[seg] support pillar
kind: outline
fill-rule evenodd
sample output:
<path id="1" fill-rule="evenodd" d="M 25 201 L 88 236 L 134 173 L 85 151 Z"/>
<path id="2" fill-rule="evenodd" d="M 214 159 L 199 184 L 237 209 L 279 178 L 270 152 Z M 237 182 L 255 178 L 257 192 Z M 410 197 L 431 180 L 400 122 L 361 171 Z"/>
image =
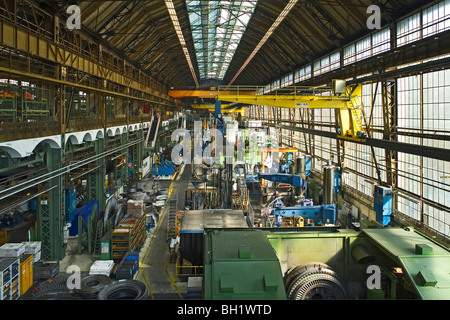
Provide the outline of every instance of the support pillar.
<path id="1" fill-rule="evenodd" d="M 142 177 L 143 155 L 143 142 L 137 144 L 132 147 L 132 164 L 133 168 L 132 171 L 132 179 L 141 179 Z M 143 131 L 141 128 L 140 130 L 136 131 L 137 138 L 140 139 L 143 137 Z"/>
<path id="2" fill-rule="evenodd" d="M 97 160 L 91 165 L 100 167 L 93 171 L 88 174 L 87 184 L 88 192 L 88 200 L 93 201 L 97 200 L 99 203 L 99 212 L 105 211 L 106 199 L 105 181 L 106 173 L 105 158 L 101 158 Z M 99 139 L 94 142 L 95 146 L 95 153 L 98 154 L 102 153 L 104 150 L 104 139 Z"/>
<path id="3" fill-rule="evenodd" d="M 65 215 L 65 178 L 64 174 L 56 175 L 59 172 L 55 172 L 55 176 L 45 183 L 39 185 L 40 190 L 52 188 L 49 192 L 38 197 L 36 209 L 37 209 L 37 240 L 41 242 L 41 260 L 61 260 L 65 255 L 64 235 Z M 62 167 L 63 158 L 63 153 L 62 149 L 53 149 L 49 148 L 45 156 L 45 163 L 47 167 L 52 168 L 51 170 L 56 171 Z"/>
<path id="4" fill-rule="evenodd" d="M 396 136 L 398 115 L 395 81 L 384 81 L 382 84 L 382 95 L 383 117 L 383 139 L 391 141 L 397 141 L 397 136 Z M 386 167 L 386 172 L 387 184 L 394 190 L 397 188 L 397 166 L 398 152 L 385 149 Z M 392 201 L 393 209 L 397 210 L 397 196 L 394 192 Z"/>

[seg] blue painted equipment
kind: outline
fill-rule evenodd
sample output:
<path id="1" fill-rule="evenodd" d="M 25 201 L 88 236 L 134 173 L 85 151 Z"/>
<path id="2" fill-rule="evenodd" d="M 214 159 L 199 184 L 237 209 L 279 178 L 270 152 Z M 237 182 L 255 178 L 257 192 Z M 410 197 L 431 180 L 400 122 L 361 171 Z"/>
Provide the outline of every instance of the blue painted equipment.
<path id="1" fill-rule="evenodd" d="M 279 182 L 288 184 L 296 188 L 296 196 L 300 196 L 301 194 L 306 195 L 307 188 L 307 184 L 305 175 L 301 174 L 285 174 L 281 173 L 273 174 L 263 174 L 259 173 L 258 176 L 259 179 L 263 179 L 275 182 Z"/>
<path id="2" fill-rule="evenodd" d="M 176 173 L 177 167 L 174 163 L 170 161 L 166 161 L 161 155 L 159 158 L 159 162 L 155 164 L 152 168 L 152 175 L 155 176 L 171 176 Z"/>
<path id="3" fill-rule="evenodd" d="M 390 188 L 378 185 L 374 185 L 374 210 L 376 213 L 376 221 L 384 226 L 389 225 L 390 223 L 392 212 L 392 189 Z"/>
<path id="4" fill-rule="evenodd" d="M 275 182 L 279 182 L 289 184 L 295 187 L 307 188 L 306 187 L 306 181 L 304 177 L 303 178 L 301 174 L 285 174 L 281 173 L 273 174 L 265 174 L 259 173 L 258 176 L 259 179 L 263 179 Z"/>
<path id="5" fill-rule="evenodd" d="M 276 207 L 273 209 L 273 213 L 277 219 L 280 217 L 287 217 L 292 218 L 296 216 L 301 217 L 305 220 L 314 220 L 316 225 L 331 224 L 335 224 L 335 217 L 336 209 L 335 204 L 326 204 L 318 206 L 305 206 L 283 207 Z"/>
<path id="6" fill-rule="evenodd" d="M 98 217 L 99 213 L 99 201 L 97 200 L 93 200 L 88 202 L 84 205 L 76 210 L 73 214 L 73 220 L 67 222 L 71 222 L 71 226 L 69 230 L 69 234 L 70 236 L 74 236 L 78 235 L 78 217 L 81 216 L 83 220 L 87 225 L 88 223 L 88 218 L 92 215 L 94 207 L 95 205 L 96 207 L 96 212 L 95 212 Z"/>
<path id="7" fill-rule="evenodd" d="M 341 183 L 341 171 L 339 167 L 337 167 L 336 169 L 335 167 L 334 184 L 334 193 L 337 194 L 339 193 L 339 191 Z"/>
<path id="8" fill-rule="evenodd" d="M 290 171 L 290 167 L 293 163 L 293 154 L 292 152 L 288 152 L 286 155 L 286 160 L 281 164 L 280 165 L 280 171 L 283 173 L 291 173 Z"/>
<path id="9" fill-rule="evenodd" d="M 306 176 L 310 176 L 311 168 L 311 157 L 310 155 L 306 155 L 305 158 L 305 174 Z"/>
<path id="10" fill-rule="evenodd" d="M 336 216 L 336 207 L 334 203 L 324 204 L 318 206 L 314 206 L 311 200 L 301 198 L 298 206 L 286 207 L 279 207 L 275 206 L 272 212 L 275 216 L 277 221 L 281 220 L 284 217 L 290 218 L 299 217 L 303 218 L 305 221 L 310 220 L 314 221 L 314 225 L 335 224 Z M 280 173 L 276 174 L 258 174 L 258 178 L 276 182 L 279 182 L 289 184 L 303 191 L 303 194 L 306 194 L 307 183 L 306 182 L 306 176 L 303 174 L 285 174 Z M 336 184 L 334 190 L 336 192 Z M 332 182 L 336 182 L 336 179 Z"/>
<path id="11" fill-rule="evenodd" d="M 75 185 L 66 189 L 65 194 L 66 218 L 66 221 L 73 221 L 74 217 L 74 212 L 76 211 L 77 207 L 77 189 L 76 185 Z"/>

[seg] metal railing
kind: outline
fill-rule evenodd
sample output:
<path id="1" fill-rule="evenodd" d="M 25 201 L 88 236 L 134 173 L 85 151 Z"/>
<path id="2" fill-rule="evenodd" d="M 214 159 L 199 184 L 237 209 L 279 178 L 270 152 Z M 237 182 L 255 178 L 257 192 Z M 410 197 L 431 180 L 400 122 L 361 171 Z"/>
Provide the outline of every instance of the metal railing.
<path id="1" fill-rule="evenodd" d="M 0 142 L 4 142 L 25 139 L 55 135 L 61 134 L 61 130 L 60 121 L 47 119 L 45 122 L 38 121 L 30 122 L 10 122 L 0 123 Z"/>
<path id="2" fill-rule="evenodd" d="M 178 258 L 176 262 L 175 269 L 175 278 L 182 277 L 198 277 L 203 276 L 203 271 L 204 267 L 202 266 L 184 265 L 180 265 L 180 259 Z"/>

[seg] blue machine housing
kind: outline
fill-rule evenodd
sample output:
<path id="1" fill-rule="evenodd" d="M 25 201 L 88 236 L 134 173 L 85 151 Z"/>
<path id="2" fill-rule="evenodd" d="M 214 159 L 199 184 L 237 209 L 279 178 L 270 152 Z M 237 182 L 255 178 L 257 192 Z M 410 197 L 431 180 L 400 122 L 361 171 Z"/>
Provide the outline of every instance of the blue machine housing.
<path id="1" fill-rule="evenodd" d="M 378 185 L 374 185 L 374 210 L 376 213 L 376 221 L 384 226 L 389 225 L 391 220 L 392 212 L 392 189 L 390 188 Z"/>
<path id="2" fill-rule="evenodd" d="M 156 166 L 152 167 L 152 175 L 155 176 L 171 176 L 176 172 L 177 168 L 177 167 L 173 162 L 169 161 L 166 161 L 161 155 L 160 160 L 160 164 Z"/>
<path id="3" fill-rule="evenodd" d="M 99 213 L 99 201 L 97 200 L 93 200 L 88 202 L 84 205 L 76 210 L 73 214 L 73 220 L 66 221 L 71 223 L 71 226 L 69 230 L 69 236 L 74 236 L 78 235 L 78 216 L 82 216 L 83 221 L 87 224 L 88 223 L 88 219 L 93 213 L 97 215 L 98 217 Z M 95 205 L 96 206 L 96 210 L 94 213 L 93 211 Z"/>
<path id="4" fill-rule="evenodd" d="M 305 174 L 306 176 L 310 176 L 311 170 L 311 157 L 310 155 L 306 155 L 305 158 Z"/>
<path id="5" fill-rule="evenodd" d="M 335 204 L 325 204 L 318 206 L 305 206 L 283 207 L 278 207 L 274 208 L 273 212 L 276 217 L 291 217 L 298 216 L 304 219 L 314 219 L 317 225 L 328 224 L 335 224 L 335 217 L 336 209 Z"/>
<path id="6" fill-rule="evenodd" d="M 317 225 L 328 224 L 335 224 L 336 216 L 336 208 L 335 204 L 325 204 L 317 206 L 310 205 L 311 203 L 307 201 L 306 205 L 287 207 L 275 207 L 273 211 L 276 217 L 280 216 L 283 217 L 290 217 L 299 216 L 305 219 L 314 219 Z M 306 192 L 306 181 L 301 174 L 285 174 L 279 173 L 277 174 L 258 174 L 258 179 L 264 179 L 276 182 L 280 182 L 289 184 L 293 186 L 303 188 Z"/>
<path id="7" fill-rule="evenodd" d="M 302 189 L 303 191 L 306 195 L 307 189 L 307 184 L 306 179 L 302 177 L 302 174 L 286 174 L 282 173 L 272 174 L 263 174 L 259 173 L 258 176 L 259 179 L 263 179 L 268 180 L 275 182 L 279 182 L 289 184 L 295 187 L 303 188 Z"/>
<path id="8" fill-rule="evenodd" d="M 77 207 L 77 189 L 76 185 L 75 185 L 66 189 L 65 194 L 66 218 L 66 221 L 72 221 L 74 218 L 74 212 L 76 211 Z"/>
<path id="9" fill-rule="evenodd" d="M 289 184 L 295 187 L 302 187 L 302 188 L 306 186 L 306 181 L 302 176 L 301 174 L 286 174 L 282 173 L 272 174 L 261 174 L 262 173 L 258 174 L 258 179 L 263 179 L 272 181 L 276 182 L 280 182 Z"/>

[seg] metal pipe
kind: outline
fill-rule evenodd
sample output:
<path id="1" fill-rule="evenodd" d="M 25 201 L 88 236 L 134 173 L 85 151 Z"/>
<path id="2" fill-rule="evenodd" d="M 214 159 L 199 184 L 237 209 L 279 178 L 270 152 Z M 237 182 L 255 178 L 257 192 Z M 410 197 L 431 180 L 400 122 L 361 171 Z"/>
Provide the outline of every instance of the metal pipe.
<path id="1" fill-rule="evenodd" d="M 4 213 L 13 208 L 17 206 L 19 206 L 40 195 L 48 192 L 54 189 L 60 185 L 55 185 L 51 187 L 37 193 L 33 195 L 25 197 L 24 199 L 10 205 L 4 208 L 0 209 L 0 216 Z"/>
<path id="2" fill-rule="evenodd" d="M 74 169 L 78 168 L 90 162 L 95 161 L 106 156 L 111 154 L 125 147 L 131 146 L 140 142 L 145 139 L 140 139 L 138 140 L 127 144 L 108 151 L 101 154 L 88 159 L 80 161 L 77 165 L 72 167 L 72 165 L 57 169 L 53 171 L 31 179 L 17 185 L 11 187 L 5 190 L 0 191 L 0 194 L 2 194 L 10 190 L 10 189 L 14 189 L 18 187 L 25 186 L 18 190 L 13 191 L 5 195 L 0 195 L 0 200 L 4 199 L 19 192 L 23 191 L 29 188 L 46 181 L 50 180 L 50 179 L 67 173 Z M 48 176 L 51 175 L 51 177 L 43 179 L 41 179 Z M 30 182 L 34 182 L 31 184 L 27 184 Z M 39 180 L 36 182 L 33 181 Z"/>
<path id="3" fill-rule="evenodd" d="M 334 188 L 335 170 L 334 166 L 328 165 L 323 168 L 323 204 L 333 204 L 334 202 Z"/>
<path id="4" fill-rule="evenodd" d="M 305 173 L 305 157 L 303 155 L 296 158 L 296 164 L 295 169 L 297 174 L 301 174 Z"/>
<path id="5" fill-rule="evenodd" d="M 355 261 L 359 263 L 364 264 L 372 262 L 375 258 L 369 251 L 365 245 L 361 244 L 357 244 L 352 248 L 351 253 L 352 257 Z"/>

